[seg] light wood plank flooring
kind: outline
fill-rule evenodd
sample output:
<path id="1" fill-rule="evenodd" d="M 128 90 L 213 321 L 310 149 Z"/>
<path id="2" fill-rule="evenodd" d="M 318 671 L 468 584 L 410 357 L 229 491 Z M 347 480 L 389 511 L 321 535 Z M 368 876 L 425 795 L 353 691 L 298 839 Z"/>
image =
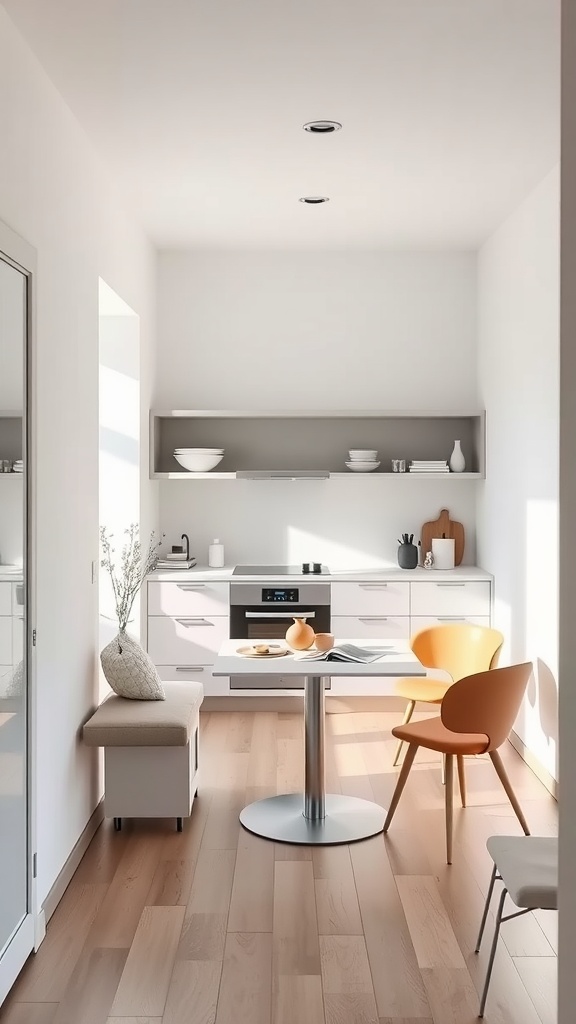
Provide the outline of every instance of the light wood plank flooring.
<path id="1" fill-rule="evenodd" d="M 54 916 L 38 954 L 30 959 L 0 1015 L 1 1024 L 474 1024 L 489 942 L 480 957 L 472 952 L 492 865 L 484 844 L 491 833 L 519 834 L 518 824 L 488 758 L 467 758 L 468 807 L 462 811 L 455 796 L 454 863 L 445 865 L 443 793 L 438 756 L 421 750 L 388 835 L 348 846 L 312 848 L 275 844 L 246 833 L 238 823 L 238 811 L 251 800 L 303 786 L 303 722 L 297 713 L 218 713 L 203 714 L 201 793 L 181 835 L 174 830 L 174 821 L 137 821 L 115 834 L 108 821 L 100 828 Z M 555 915 L 540 913 L 504 925 L 485 1017 L 487 1024 L 555 1024 Z M 398 713 L 331 714 L 327 719 L 327 777 L 329 789 L 388 804 L 398 772 L 392 766 L 395 744 L 390 735 Z M 505 763 L 534 834 L 556 834 L 556 804 L 509 744 L 503 752 Z"/>

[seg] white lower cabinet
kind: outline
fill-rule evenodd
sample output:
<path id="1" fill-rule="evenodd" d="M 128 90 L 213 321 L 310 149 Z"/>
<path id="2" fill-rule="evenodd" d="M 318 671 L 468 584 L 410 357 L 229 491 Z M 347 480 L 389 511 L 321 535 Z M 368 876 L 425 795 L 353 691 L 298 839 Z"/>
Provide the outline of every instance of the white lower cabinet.
<path id="1" fill-rule="evenodd" d="M 226 677 L 213 678 L 212 667 L 221 645 L 229 637 L 228 595 L 229 583 L 148 581 L 147 650 L 163 681 L 183 680 L 201 682 L 206 696 L 228 695 L 229 681 Z"/>
<path id="2" fill-rule="evenodd" d="M 411 599 L 410 612 L 411 616 L 490 616 L 490 581 L 431 581 L 429 582 L 416 582 L 411 585 Z"/>
<path id="3" fill-rule="evenodd" d="M 410 620 L 408 616 L 341 616 L 331 615 L 331 631 L 334 635 L 337 643 L 340 638 L 377 639 L 408 639 L 410 635 Z"/>
<path id="4" fill-rule="evenodd" d="M 491 623 L 490 616 L 469 616 L 446 615 L 442 616 L 416 616 L 411 619 L 412 629 L 412 635 L 423 629 L 438 626 L 452 624 L 467 623 L 482 626 L 489 627 Z"/>

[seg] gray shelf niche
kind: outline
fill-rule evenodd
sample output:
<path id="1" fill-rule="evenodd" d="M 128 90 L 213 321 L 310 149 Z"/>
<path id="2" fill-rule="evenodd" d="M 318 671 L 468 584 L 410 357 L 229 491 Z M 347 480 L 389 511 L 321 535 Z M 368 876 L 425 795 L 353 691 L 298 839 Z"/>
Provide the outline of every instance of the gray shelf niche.
<path id="1" fill-rule="evenodd" d="M 438 479 L 438 474 L 392 474 L 391 459 L 405 459 L 407 466 L 411 459 L 449 459 L 455 439 L 460 439 L 466 462 L 465 473 L 445 475 L 443 479 L 479 479 L 485 476 L 485 418 L 483 412 L 326 412 L 180 411 L 151 411 L 150 418 L 150 476 L 159 479 L 227 479 L 255 475 L 287 475 L 298 472 L 328 476 L 359 476 L 346 468 L 349 448 L 378 449 L 380 465 L 376 470 L 362 476 L 403 478 L 414 476 Z M 217 469 L 207 473 L 192 473 L 182 470 L 172 454 L 176 447 L 216 447 L 225 449 L 225 455 Z"/>

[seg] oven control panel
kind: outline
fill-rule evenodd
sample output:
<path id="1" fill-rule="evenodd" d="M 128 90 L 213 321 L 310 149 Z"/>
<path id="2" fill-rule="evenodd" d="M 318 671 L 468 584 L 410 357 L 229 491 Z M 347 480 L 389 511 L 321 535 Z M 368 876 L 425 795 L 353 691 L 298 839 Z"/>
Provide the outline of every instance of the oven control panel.
<path id="1" fill-rule="evenodd" d="M 262 602 L 269 603 L 279 602 L 284 603 L 298 603 L 299 599 L 299 588 L 281 588 L 273 587 L 271 588 L 262 588 Z"/>

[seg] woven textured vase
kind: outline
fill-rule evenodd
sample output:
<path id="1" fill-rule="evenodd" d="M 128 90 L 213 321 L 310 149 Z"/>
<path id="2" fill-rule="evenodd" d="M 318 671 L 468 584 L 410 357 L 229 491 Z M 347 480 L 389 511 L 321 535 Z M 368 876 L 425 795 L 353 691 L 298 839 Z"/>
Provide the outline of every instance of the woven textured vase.
<path id="1" fill-rule="evenodd" d="M 148 655 L 137 641 L 132 638 L 124 631 L 120 631 L 117 635 L 101 652 L 100 658 L 105 678 L 114 692 L 118 695 L 129 699 L 152 700 L 165 700 L 165 694 L 156 668 Z"/>

